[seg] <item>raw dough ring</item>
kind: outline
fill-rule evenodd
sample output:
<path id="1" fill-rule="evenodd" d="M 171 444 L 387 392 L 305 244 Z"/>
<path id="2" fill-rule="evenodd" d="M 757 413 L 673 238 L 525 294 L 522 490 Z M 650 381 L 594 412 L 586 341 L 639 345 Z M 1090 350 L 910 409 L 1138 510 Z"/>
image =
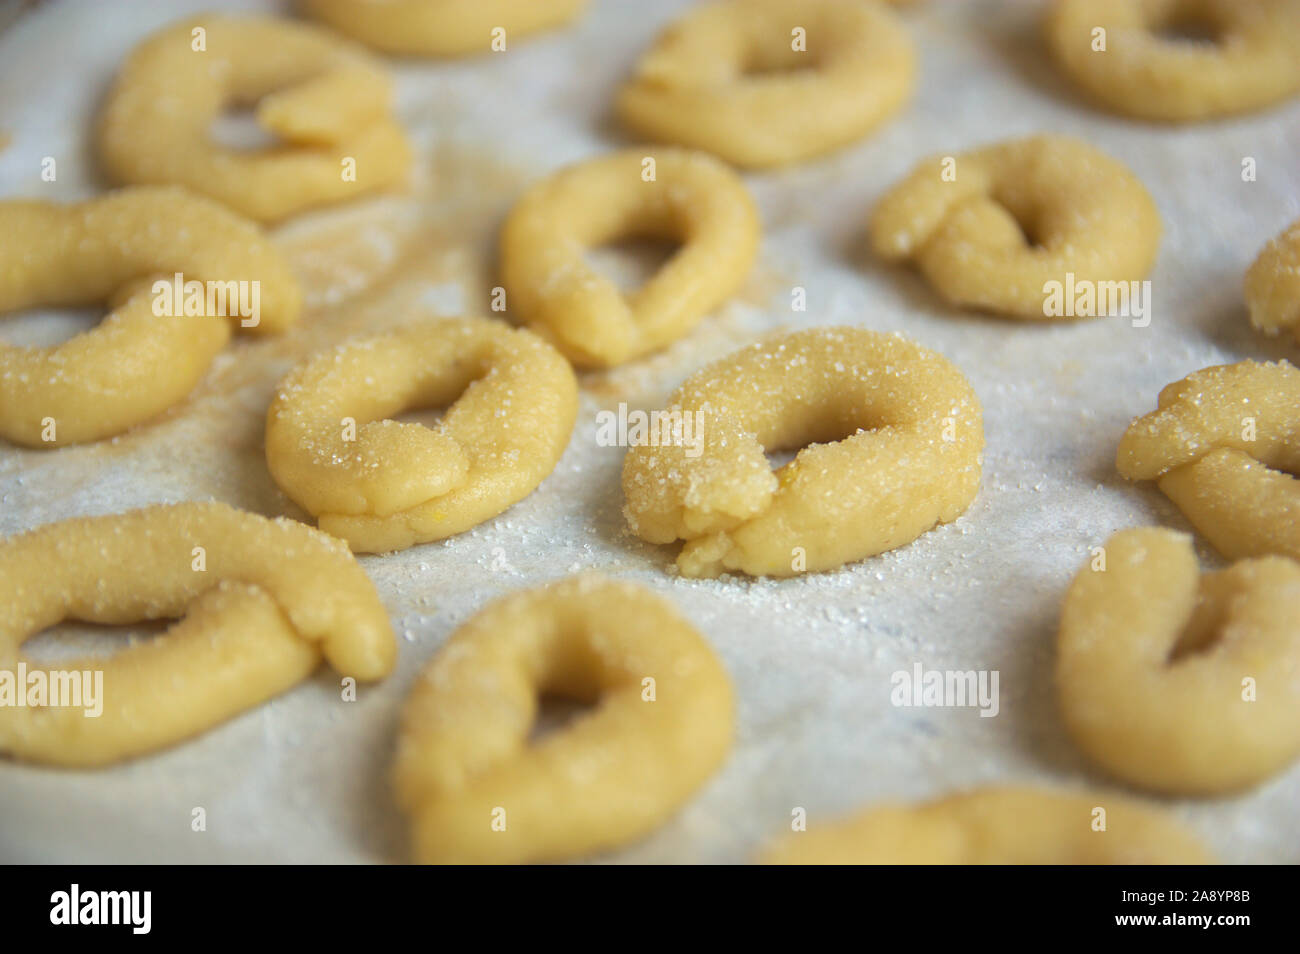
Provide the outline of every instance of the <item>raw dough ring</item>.
<path id="1" fill-rule="evenodd" d="M 269 223 L 317 206 L 336 203 L 387 187 L 403 179 L 411 159 L 405 133 L 390 115 L 390 81 L 383 68 L 359 48 L 316 26 L 271 18 L 230 18 L 213 15 L 170 26 L 151 36 L 132 52 L 109 93 L 99 126 L 99 153 L 111 178 L 123 183 L 176 183 L 207 194 L 255 220 Z M 224 109 L 255 102 L 258 125 L 281 140 L 279 145 L 257 150 L 228 149 L 213 142 L 208 130 Z M 206 30 L 206 51 L 193 50 L 191 30 Z M 355 159 L 355 180 L 345 179 L 344 159 Z"/>
<path id="2" fill-rule="evenodd" d="M 108 625 L 181 617 L 164 635 L 106 658 L 86 657 L 48 667 L 27 662 L 27 671 L 103 671 L 103 713 L 95 719 L 74 708 L 0 707 L 0 751 L 21 759 L 66 766 L 101 766 L 162 748 L 193 736 L 292 687 L 315 669 L 323 655 L 340 674 L 368 681 L 386 676 L 395 662 L 396 644 L 387 615 L 370 580 L 341 543 L 292 520 L 271 520 L 214 502 L 155 506 L 118 515 L 64 520 L 0 542 L 0 669 L 16 672 L 23 641 L 67 618 Z M 204 548 L 205 570 L 195 570 L 195 547 Z"/>
<path id="3" fill-rule="evenodd" d="M 1245 295 L 1253 326 L 1273 336 L 1288 327 L 1300 343 L 1300 220 L 1296 220 L 1281 234 L 1270 241 L 1247 272 L 1245 279 Z"/>
<path id="4" fill-rule="evenodd" d="M 1219 552 L 1230 559 L 1275 554 L 1300 559 L 1300 481 L 1294 475 L 1300 472 L 1300 371 L 1287 362 L 1264 363 L 1248 361 L 1202 369 L 1160 391 L 1157 410 L 1134 420 L 1119 443 L 1117 470 L 1129 480 L 1158 480 L 1158 486 Z"/>
<path id="5" fill-rule="evenodd" d="M 490 519 L 531 493 L 554 468 L 567 445 L 577 415 L 577 386 L 572 369 L 560 354 L 529 332 L 482 318 L 448 318 L 342 344 L 296 368 L 280 384 L 267 414 L 266 455 L 274 481 L 296 502 L 317 517 L 321 529 L 348 542 L 355 552 L 386 552 L 452 536 Z M 436 427 L 390 420 L 404 410 L 452 403 Z M 346 419 L 352 420 L 356 439 L 347 440 Z"/>
<path id="6" fill-rule="evenodd" d="M 1046 135 L 1008 141 L 954 156 L 930 156 L 880 201 L 873 214 L 870 229 L 874 252 L 887 261 L 913 260 L 937 292 L 949 302 L 1019 318 L 1046 320 L 1047 282 L 1067 283 L 1067 273 L 1073 273 L 1073 282 L 1132 282 L 1146 277 L 1155 261 L 1161 230 L 1160 216 L 1150 194 L 1125 166 L 1084 142 L 1067 137 Z M 956 177 L 944 178 L 950 167 Z"/>
<path id="7" fill-rule="evenodd" d="M 644 589 L 591 574 L 511 595 L 490 605 L 458 629 L 422 673 L 404 708 L 393 781 L 400 805 L 413 817 L 414 854 L 420 863 L 519 863 L 582 856 L 633 841 L 662 823 L 719 767 L 731 745 L 734 725 L 733 691 L 725 669 L 700 634 L 667 602 Z M 543 692 L 594 704 L 591 710 L 534 743 L 529 738 Z M 496 819 L 504 820 L 504 830 L 492 830 Z"/>
<path id="8" fill-rule="evenodd" d="M 501 268 L 509 299 L 524 321 L 555 344 L 571 361 L 581 366 L 610 367 L 657 349 L 687 333 L 706 314 L 726 300 L 744 281 L 756 256 L 760 226 L 757 210 L 742 181 L 730 169 L 705 154 L 669 149 L 648 151 L 635 148 L 574 164 L 532 187 L 513 207 L 501 236 Z M 581 257 L 587 248 L 630 236 L 678 240 L 683 247 L 629 299 L 612 281 L 594 271 Z M 643 181 L 643 159 L 655 159 L 655 181 Z"/>
<path id="9" fill-rule="evenodd" d="M 587 0 L 388 0 L 379 4 L 368 0 L 299 0 L 299 5 L 306 14 L 320 20 L 376 49 L 397 54 L 454 56 L 489 51 L 495 28 L 505 29 L 507 42 L 513 37 L 543 31 L 563 24 L 577 16 L 586 5 Z"/>
<path id="10" fill-rule="evenodd" d="M 1156 527 L 1123 530 L 1106 541 L 1104 573 L 1085 566 L 1072 583 L 1063 607 L 1058 644 L 1057 678 L 1065 721 L 1076 742 L 1095 761 L 1127 782 L 1166 794 L 1214 795 L 1252 785 L 1285 768 L 1300 752 L 1300 564 L 1280 556 L 1245 560 L 1219 572 L 1200 574 L 1190 535 Z M 1245 679 L 1252 679 L 1253 698 L 1247 699 Z"/>
<path id="11" fill-rule="evenodd" d="M 1164 814 L 1132 800 L 1101 793 L 1067 793 L 1033 788 L 1004 786 L 979 789 L 912 806 L 884 803 L 847 822 L 787 835 L 765 855 L 765 863 L 794 865 L 853 864 L 1039 865 L 1206 864 L 1214 861 L 1198 840 Z M 1096 808 L 1105 809 L 1105 831 L 1093 830 Z"/>
<path id="12" fill-rule="evenodd" d="M 687 540 L 676 562 L 681 574 L 699 578 L 737 569 L 751 575 L 791 576 L 800 572 L 826 570 L 906 544 L 936 524 L 954 521 L 971 503 L 979 485 L 983 439 L 981 407 L 966 378 L 947 359 L 900 336 L 849 327 L 804 330 L 759 341 L 694 374 L 671 397 L 668 410 L 690 419 L 703 440 L 695 449 L 685 429 L 677 442 L 631 447 L 624 464 L 625 513 L 635 534 L 653 543 Z M 801 447 L 795 459 L 773 473 L 764 452 Z M 796 568 L 796 550 L 802 550 L 804 567 Z"/>
<path id="13" fill-rule="evenodd" d="M 64 306 L 111 302 L 112 310 L 96 327 L 52 347 L 22 347 L 0 343 L 0 435 L 12 442 L 43 449 L 116 435 L 180 402 L 203 376 L 215 355 L 228 343 L 234 321 L 253 335 L 279 332 L 297 319 L 301 306 L 301 292 L 284 258 L 256 226 L 217 203 L 177 187 L 126 188 L 76 205 L 14 200 L 0 202 L 0 313 L 43 305 Z M 245 328 L 240 317 L 154 315 L 153 279 L 172 281 L 178 272 L 188 281 L 257 281 L 260 292 L 260 322 Z M 53 440 L 45 440 L 45 418 L 54 419 Z"/>
<path id="14" fill-rule="evenodd" d="M 896 112 L 911 94 L 915 73 L 913 44 L 898 16 L 881 5 L 850 0 L 722 0 L 697 7 L 668 28 L 638 63 L 634 75 L 618 94 L 618 111 L 627 124 L 648 138 L 703 149 L 739 166 L 755 168 L 798 162 L 856 141 Z M 806 51 L 795 51 L 792 30 L 805 30 Z M 783 71 L 764 75 L 745 75 L 760 70 Z"/>
<path id="15" fill-rule="evenodd" d="M 1187 122 L 1253 111 L 1300 92 L 1300 10 L 1292 0 L 1058 0 L 1047 21 L 1047 39 L 1060 69 L 1095 101 L 1114 112 L 1149 120 Z M 1183 23 L 1207 25 L 1218 34 L 1216 42 L 1195 44 L 1156 36 L 1158 27 Z M 1106 52 L 1094 51 L 1094 29 L 1106 29 Z"/>

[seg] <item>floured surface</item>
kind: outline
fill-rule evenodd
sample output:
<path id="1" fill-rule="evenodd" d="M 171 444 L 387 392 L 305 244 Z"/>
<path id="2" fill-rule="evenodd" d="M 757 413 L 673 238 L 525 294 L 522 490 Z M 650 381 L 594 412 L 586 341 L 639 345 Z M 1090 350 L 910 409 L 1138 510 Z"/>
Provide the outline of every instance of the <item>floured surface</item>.
<path id="1" fill-rule="evenodd" d="M 1243 119 L 1182 129 L 1137 124 L 1083 107 L 1048 63 L 1029 4 L 984 0 L 931 1 L 903 11 L 920 48 L 921 76 L 914 104 L 865 143 L 789 171 L 746 176 L 765 222 L 758 267 L 734 301 L 664 353 L 612 372 L 584 375 L 577 430 L 555 473 L 507 514 L 453 540 L 360 561 L 378 587 L 401 639 L 397 674 L 344 704 L 329 669 L 285 696 L 177 749 L 100 773 L 65 772 L 0 763 L 0 860 L 405 861 L 405 831 L 388 783 L 399 708 L 419 668 L 458 624 L 494 596 L 585 568 L 644 583 L 670 598 L 713 644 L 737 684 L 739 740 L 723 770 L 667 825 L 614 861 L 745 861 L 788 826 L 792 808 L 805 807 L 811 824 L 884 798 L 926 798 L 983 782 L 1105 786 L 1065 736 L 1051 679 L 1059 605 L 1071 575 L 1116 528 L 1151 523 L 1189 529 L 1153 485 L 1128 485 L 1114 469 L 1115 447 L 1132 417 L 1154 409 L 1160 388 L 1203 366 L 1245 358 L 1297 360 L 1295 344 L 1252 331 L 1241 296 L 1242 275 L 1261 247 L 1299 215 L 1300 103 Z M 154 423 L 108 443 L 43 452 L 0 449 L 0 532 L 8 534 L 76 514 L 109 513 L 158 501 L 214 498 L 266 515 L 304 516 L 272 484 L 262 454 L 263 417 L 276 380 L 304 356 L 365 329 L 389 328 L 423 314 L 488 313 L 497 227 L 520 189 L 564 163 L 629 143 L 609 114 L 613 91 L 638 54 L 685 3 L 601 0 L 573 27 L 470 62 L 404 64 L 396 69 L 400 115 L 419 153 L 411 193 L 304 216 L 275 232 L 308 284 L 305 320 L 283 338 L 232 343 L 191 398 Z M 982 400 L 987 444 L 981 492 L 966 515 L 905 547 L 839 571 L 787 581 L 688 581 L 668 575 L 675 551 L 641 543 L 625 531 L 620 483 L 623 448 L 597 446 L 595 412 L 608 407 L 656 408 L 690 372 L 769 330 L 833 324 L 903 332 L 956 363 Z M 866 250 L 866 216 L 877 198 L 924 156 L 1045 130 L 1082 136 L 1130 166 L 1154 196 L 1165 222 L 1149 328 L 1119 318 L 1040 327 L 947 310 L 916 274 L 876 261 Z M 0 194 L 71 200 L 96 194 L 89 117 L 118 63 L 146 32 L 205 4 L 58 0 L 0 35 Z M 1227 862 L 1300 862 L 1300 766 L 1237 798 L 1167 803 Z M 918 663 L 928 670 L 999 670 L 1002 708 L 994 719 L 975 709 L 893 708 L 890 675 Z M 64 315 L 5 319 L 0 335 L 33 344 L 85 321 Z M 39 180 L 43 156 L 58 158 L 58 182 Z M 793 287 L 806 289 L 807 312 L 790 310 Z M 194 808 L 206 809 L 207 832 L 190 831 Z M 1242 182 L 1243 158 L 1255 159 L 1258 181 Z"/>

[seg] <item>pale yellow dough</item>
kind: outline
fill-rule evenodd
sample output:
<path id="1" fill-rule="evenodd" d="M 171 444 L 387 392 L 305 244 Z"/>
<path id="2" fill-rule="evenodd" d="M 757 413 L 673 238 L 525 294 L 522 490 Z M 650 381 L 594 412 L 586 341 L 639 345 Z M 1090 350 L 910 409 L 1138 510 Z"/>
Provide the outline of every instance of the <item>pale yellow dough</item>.
<path id="1" fill-rule="evenodd" d="M 369 580 L 341 542 L 286 518 L 274 521 L 217 503 L 186 503 L 151 507 L 118 515 L 64 520 L 0 542 L 0 669 L 15 673 L 21 660 L 29 671 L 103 671 L 103 712 L 96 718 L 69 707 L 0 707 L 0 751 L 16 758 L 64 766 L 100 766 L 163 748 L 195 735 L 292 687 L 316 668 L 322 655 L 343 676 L 372 681 L 391 672 L 397 648 L 386 612 Z M 68 619 L 111 625 L 180 617 L 162 636 L 104 658 L 88 657 L 45 666 L 24 661 L 19 648 L 28 637 Z"/>
<path id="2" fill-rule="evenodd" d="M 1285 361 L 1267 363 L 1250 361 L 1204 368 L 1161 390 L 1157 410 L 1134 420 L 1119 443 L 1117 470 L 1130 480 L 1154 480 L 1193 525 L 1224 555 L 1232 559 L 1276 553 L 1300 560 L 1300 481 L 1294 475 L 1300 472 L 1300 370 Z"/>
<path id="3" fill-rule="evenodd" d="M 1212 795 L 1248 787 L 1285 768 L 1300 752 L 1300 563 L 1279 556 L 1243 560 L 1222 571 L 1200 574 L 1190 536 L 1158 527 L 1117 532 L 1104 544 L 1104 571 L 1094 556 L 1075 578 L 1064 602 L 1058 642 L 1057 680 L 1065 722 L 1077 743 L 1096 762 L 1131 784 L 1166 794 Z"/>
<path id="4" fill-rule="evenodd" d="M 1296 220 L 1282 233 L 1268 243 L 1247 272 L 1245 279 L 1245 295 L 1252 325 L 1268 334 L 1275 335 L 1288 328 L 1300 343 L 1300 220 Z"/>
<path id="5" fill-rule="evenodd" d="M 723 0 L 698 6 L 668 28 L 639 62 L 617 99 L 619 115 L 635 132 L 650 139 L 706 150 L 735 165 L 758 168 L 799 162 L 854 142 L 897 112 L 911 94 L 916 71 L 912 41 L 898 17 L 882 5 L 851 0 Z"/>
<path id="6" fill-rule="evenodd" d="M 733 693 L 727 673 L 704 639 L 669 603 L 641 588 L 592 574 L 508 596 L 490 605 L 457 630 L 421 674 L 404 708 L 393 777 L 398 800 L 412 818 L 415 859 L 424 863 L 518 863 L 579 857 L 634 841 L 664 822 L 719 766 L 731 746 L 735 720 Z M 590 703 L 593 708 L 547 736 L 529 741 L 542 692 Z"/>
<path id="7" fill-rule="evenodd" d="M 514 37 L 550 29 L 568 22 L 584 9 L 588 0 L 384 0 L 298 0 L 298 6 L 307 14 L 379 50 L 397 54 L 448 56 L 489 52 L 492 48 L 494 30 L 503 29 L 507 52 Z"/>
<path id="8" fill-rule="evenodd" d="M 921 162 L 910 175 L 886 194 L 873 212 L 869 231 L 874 252 L 886 261 L 913 261 L 936 291 L 949 303 L 1024 319 L 1055 320 L 1047 311 L 1048 284 L 1126 282 L 1144 279 L 1155 262 L 1161 231 L 1159 212 L 1145 187 L 1125 166 L 1086 143 L 1069 137 L 1043 135 L 1003 142 L 963 153 L 933 156 Z"/>
<path id="9" fill-rule="evenodd" d="M 687 333 L 707 314 L 735 292 L 749 272 L 757 252 L 760 224 L 756 207 L 742 181 L 730 169 L 705 154 L 647 147 L 602 156 L 568 167 L 530 188 L 513 207 L 501 235 L 501 267 L 510 305 L 528 325 L 551 341 L 577 366 L 611 367 L 658 349 Z M 628 237 L 671 239 L 682 245 L 660 271 L 629 296 L 583 261 L 586 249 Z M 653 181 L 647 181 L 647 159 L 654 160 Z"/>
<path id="10" fill-rule="evenodd" d="M 529 494 L 553 470 L 568 442 L 577 413 L 577 384 L 571 368 L 559 353 L 530 332 L 482 318 L 448 318 L 346 343 L 309 360 L 281 381 L 267 414 L 266 459 L 275 481 L 292 499 L 318 518 L 320 528 L 347 541 L 356 552 L 388 552 L 457 534 L 497 515 Z M 390 419 L 401 411 L 441 406 L 453 402 L 435 427 Z"/>
<path id="11" fill-rule="evenodd" d="M 286 260 L 256 226 L 213 201 L 172 186 L 123 189 L 89 201 L 65 205 L 41 201 L 11 200 L 0 202 L 0 313 L 41 306 L 72 306 L 108 302 L 113 310 L 94 328 L 50 347 L 23 347 L 0 343 L 0 436 L 30 447 L 53 447 L 110 437 L 149 419 L 182 400 L 189 393 L 230 338 L 232 327 L 256 335 L 279 332 L 298 318 L 302 295 Z M 230 305 L 219 315 L 155 314 L 154 279 L 172 282 L 178 272 L 186 282 L 259 282 L 260 314 L 257 324 L 239 317 Z"/>
<path id="12" fill-rule="evenodd" d="M 1047 40 L 1059 68 L 1094 101 L 1113 112 L 1148 120 L 1176 122 L 1196 121 L 1257 110 L 1300 92 L 1300 6 L 1292 0 L 1056 0 L 1046 22 Z M 1159 36 L 1158 29 L 1185 25 L 1207 27 L 1215 42 L 1188 42 Z M 1105 49 L 1101 51 L 1098 30 L 1105 30 Z"/>
<path id="13" fill-rule="evenodd" d="M 323 29 L 308 24 L 270 18 L 229 18 L 213 14 L 167 27 L 145 40 L 128 58 L 109 93 L 99 122 L 98 153 L 109 175 L 119 183 L 185 185 L 261 222 L 272 222 L 314 207 L 340 202 L 392 186 L 404 178 L 411 159 L 405 134 L 390 114 L 390 81 L 382 66 L 361 49 Z M 223 111 L 243 105 L 255 105 L 257 123 L 279 141 L 268 148 L 247 150 L 224 147 L 211 140 L 210 127 Z M 203 29 L 204 50 L 195 50 L 195 29 Z"/>
<path id="14" fill-rule="evenodd" d="M 727 571 L 782 577 L 829 569 L 906 544 L 938 523 L 954 521 L 973 501 L 979 483 L 984 442 L 981 407 L 967 379 L 947 359 L 898 335 L 847 327 L 805 330 L 763 339 L 694 374 L 670 397 L 668 412 L 690 413 L 703 442 L 696 451 L 683 427 L 681 441 L 632 447 L 625 460 L 623 479 L 627 518 L 635 534 L 653 543 L 687 540 L 676 562 L 681 574 L 693 577 L 715 576 Z M 801 447 L 796 457 L 774 473 L 764 453 Z"/>
<path id="15" fill-rule="evenodd" d="M 810 823 L 807 831 L 787 834 L 764 856 L 765 863 L 786 865 L 919 864 L 970 865 L 1033 865 L 1208 864 L 1214 860 L 1192 835 L 1156 809 L 1106 793 L 1070 793 L 1019 787 L 993 787 L 957 794 L 916 806 L 884 803 L 853 819 L 823 827 Z M 1105 830 L 1097 830 L 1099 809 L 1104 810 Z"/>

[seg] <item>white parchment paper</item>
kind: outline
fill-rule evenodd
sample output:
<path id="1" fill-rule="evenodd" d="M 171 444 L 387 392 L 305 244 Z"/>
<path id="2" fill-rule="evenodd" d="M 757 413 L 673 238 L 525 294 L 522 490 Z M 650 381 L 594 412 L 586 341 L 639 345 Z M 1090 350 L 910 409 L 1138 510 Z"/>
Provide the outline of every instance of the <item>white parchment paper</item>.
<path id="1" fill-rule="evenodd" d="M 344 704 L 328 667 L 294 691 L 172 750 L 100 772 L 70 772 L 0 762 L 0 859 L 7 861 L 389 862 L 406 860 L 405 829 L 386 782 L 398 713 L 415 674 L 455 627 L 497 595 L 589 567 L 644 584 L 675 602 L 717 648 L 738 688 L 738 741 L 723 769 L 668 824 L 612 861 L 745 862 L 803 806 L 813 824 L 883 798 L 920 799 L 987 782 L 1103 787 L 1108 780 L 1088 767 L 1063 731 L 1051 677 L 1058 609 L 1066 584 L 1094 546 L 1120 527 L 1151 523 L 1189 529 L 1154 487 L 1127 485 L 1114 470 L 1115 445 L 1131 417 L 1153 408 L 1159 388 L 1200 367 L 1243 358 L 1297 358 L 1294 346 L 1251 331 L 1240 294 L 1242 273 L 1264 242 L 1300 214 L 1300 102 L 1241 119 L 1177 129 L 1134 123 L 1089 109 L 1055 73 L 1037 33 L 1038 4 L 1008 0 L 930 0 L 903 12 L 920 51 L 920 79 L 912 106 L 870 138 L 825 160 L 747 178 L 765 219 L 761 260 L 744 292 L 682 342 L 632 367 L 586 376 L 579 422 L 564 460 L 534 494 L 497 519 L 453 540 L 360 560 L 381 593 L 401 642 L 397 673 Z M 261 514 L 305 517 L 272 484 L 262 456 L 263 413 L 275 381 L 306 354 L 356 333 L 436 314 L 487 313 L 496 227 L 520 188 L 565 163 L 631 142 L 610 113 L 611 94 L 637 55 L 686 3 L 598 0 L 574 26 L 472 60 L 395 62 L 400 113 L 420 152 L 408 192 L 301 217 L 275 233 L 301 272 L 312 306 L 301 327 L 280 340 L 234 343 L 190 399 L 154 423 L 102 444 L 41 452 L 0 447 L 0 531 L 6 535 L 74 515 L 111 513 L 154 502 L 215 498 Z M 621 519 L 621 449 L 596 445 L 595 412 L 620 403 L 652 409 L 690 372 L 769 330 L 840 323 L 902 332 L 950 357 L 970 378 L 983 404 L 988 443 L 982 492 L 965 517 L 898 550 L 837 571 L 786 581 L 686 581 L 669 574 L 673 552 L 630 538 Z M 921 157 L 1041 130 L 1080 135 L 1130 165 L 1154 195 L 1165 221 L 1149 328 L 1118 319 L 1035 327 L 944 307 L 915 274 L 871 259 L 863 228 L 873 202 Z M 90 131 L 98 101 L 127 51 L 157 26 L 205 8 L 272 9 L 257 3 L 52 0 L 0 32 L 0 197 L 80 199 L 100 192 Z M 1229 862 L 1300 862 L 1300 765 L 1237 798 L 1164 802 Z M 981 719 L 975 709 L 893 708 L 890 675 L 920 662 L 927 669 L 998 670 L 1000 714 Z M 0 336 L 26 344 L 58 340 L 94 321 L 92 313 L 44 312 L 4 319 Z M 106 635 L 66 626 L 29 644 L 52 658 Z M 791 311 L 793 287 L 806 288 L 807 312 Z M 57 159 L 57 181 L 40 180 L 41 160 Z M 206 809 L 207 831 L 190 830 L 195 807 Z M 1242 181 L 1243 158 L 1256 160 L 1257 181 Z"/>

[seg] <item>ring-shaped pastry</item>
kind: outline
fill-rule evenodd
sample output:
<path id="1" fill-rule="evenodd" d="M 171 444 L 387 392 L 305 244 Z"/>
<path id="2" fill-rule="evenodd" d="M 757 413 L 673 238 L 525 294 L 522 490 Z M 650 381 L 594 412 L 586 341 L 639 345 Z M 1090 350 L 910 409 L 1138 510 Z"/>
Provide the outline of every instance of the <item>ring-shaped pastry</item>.
<path id="1" fill-rule="evenodd" d="M 863 864 L 1029 865 L 1206 864 L 1213 860 L 1197 839 L 1162 813 L 1135 801 L 1101 793 L 1072 793 L 1007 786 L 973 790 L 915 806 L 882 804 L 851 820 L 784 836 L 763 858 L 768 865 Z"/>
<path id="2" fill-rule="evenodd" d="M 129 184 L 179 184 L 208 195 L 260 222 L 273 222 L 314 207 L 340 202 L 391 186 L 403 178 L 411 160 L 405 133 L 390 115 L 390 78 L 365 51 L 316 26 L 272 18 L 229 18 L 213 15 L 169 26 L 145 40 L 130 55 L 109 92 L 99 124 L 97 149 L 108 173 L 117 182 Z M 208 130 L 224 109 L 255 103 L 257 124 L 280 141 L 263 149 L 236 149 L 215 144 Z M 203 49 L 195 49 L 198 29 L 204 30 Z"/>
<path id="3" fill-rule="evenodd" d="M 388 0 L 378 3 L 367 0 L 298 0 L 303 12 L 376 49 L 395 54 L 450 56 L 488 52 L 492 47 L 495 29 L 504 30 L 504 40 L 554 28 L 571 20 L 584 9 L 588 0 Z"/>
<path id="4" fill-rule="evenodd" d="M 716 770 L 730 748 L 734 729 L 734 699 L 728 674 L 704 639 L 670 604 L 644 589 L 591 574 L 508 596 L 490 605 L 458 629 L 421 674 L 405 705 L 394 772 L 398 801 L 412 818 L 415 857 L 422 863 L 516 863 L 577 857 L 612 848 L 642 836 L 666 820 Z M 542 692 L 592 704 L 593 708 L 556 731 L 529 743 Z"/>
<path id="5" fill-rule="evenodd" d="M 267 415 L 266 456 L 273 479 L 296 502 L 318 518 L 320 528 L 347 541 L 355 552 L 388 552 L 458 534 L 498 514 L 531 493 L 554 468 L 567 445 L 577 414 L 577 384 L 571 368 L 561 355 L 532 333 L 484 318 L 448 318 L 342 344 L 296 368 L 280 383 Z M 389 419 L 402 411 L 443 406 L 453 401 L 435 427 Z"/>
<path id="6" fill-rule="evenodd" d="M 1104 571 L 1086 565 L 1075 578 L 1064 601 L 1058 641 L 1057 679 L 1063 715 L 1071 735 L 1092 760 L 1129 783 L 1164 794 L 1207 795 L 1242 789 L 1280 771 L 1300 753 L 1300 563 L 1281 557 L 1243 560 L 1219 572 L 1200 573 L 1190 535 L 1159 528 L 1121 530 L 1106 542 Z"/>
<path id="7" fill-rule="evenodd" d="M 624 466 L 625 514 L 634 533 L 653 544 L 687 540 L 676 562 L 680 573 L 694 578 L 738 570 L 750 575 L 789 576 L 832 568 L 906 544 L 937 524 L 954 521 L 969 506 L 978 489 L 984 440 L 981 407 L 967 379 L 947 359 L 902 337 L 858 328 L 842 327 L 804 330 L 763 339 L 695 373 L 670 397 L 666 420 L 682 422 L 672 440 L 651 441 L 629 449 Z M 764 453 L 804 448 L 774 474 Z"/>
<path id="8" fill-rule="evenodd" d="M 1046 21 L 1048 43 L 1059 68 L 1095 102 L 1114 112 L 1147 120 L 1185 122 L 1249 112 L 1272 104 L 1300 92 L 1300 8 L 1291 0 L 1057 0 Z M 1157 30 L 1185 26 L 1209 29 L 1213 42 L 1192 43 L 1160 36 Z"/>
<path id="9" fill-rule="evenodd" d="M 661 149 L 627 150 L 578 163 L 535 185 L 518 200 L 505 223 L 501 238 L 501 269 L 510 304 L 530 327 L 548 339 L 578 366 L 614 366 L 657 349 L 687 333 L 701 318 L 728 298 L 744 282 L 757 253 L 760 225 L 756 208 L 742 181 L 730 169 L 705 154 Z M 660 271 L 629 296 L 582 260 L 585 249 L 629 237 L 671 239 L 682 245 Z M 654 179 L 646 180 L 646 158 L 654 159 Z"/>
<path id="10" fill-rule="evenodd" d="M 873 212 L 870 227 L 872 248 L 883 260 L 914 262 L 939 294 L 950 303 L 1019 318 L 1093 317 L 1071 308 L 1054 315 L 1046 305 L 1053 282 L 1064 288 L 1092 286 L 1096 292 L 1145 278 L 1154 263 L 1161 231 L 1159 212 L 1145 187 L 1124 165 L 1080 140 L 1047 135 L 1007 141 L 953 156 L 931 156 L 885 195 Z"/>
<path id="11" fill-rule="evenodd" d="M 914 86 L 915 58 L 911 40 L 900 18 L 882 5 L 845 0 L 723 0 L 698 6 L 666 30 L 637 64 L 634 75 L 619 93 L 617 106 L 623 121 L 646 138 L 702 149 L 742 167 L 759 168 L 802 161 L 856 141 L 899 110 Z"/>
<path id="12" fill-rule="evenodd" d="M 233 322 L 252 335 L 279 332 L 298 318 L 302 296 L 286 260 L 256 226 L 217 203 L 175 187 L 140 187 L 121 190 L 74 205 L 18 200 L 0 201 L 0 313 L 39 306 L 70 306 L 109 302 L 113 309 L 96 327 L 51 347 L 26 347 L 0 343 L 0 436 L 30 447 L 52 447 L 107 438 L 149 419 L 185 398 L 230 338 Z M 222 298 L 203 296 L 201 314 L 184 314 L 172 289 L 177 275 L 219 289 Z M 256 291 L 257 315 L 253 318 L 238 315 L 241 289 Z M 164 282 L 169 294 L 160 298 L 153 280 Z"/>
<path id="13" fill-rule="evenodd" d="M 364 680 L 383 678 L 394 665 L 397 642 L 373 585 L 342 543 L 287 518 L 272 521 L 215 502 L 155 506 L 122 514 L 66 520 L 0 542 L 0 671 L 39 673 L 49 686 L 63 674 L 102 672 L 102 713 L 90 718 L 80 708 L 0 706 L 0 751 L 21 759 L 66 766 L 99 766 L 140 755 L 187 739 L 294 686 L 318 666 L 322 655 L 340 674 Z M 25 661 L 18 648 L 31 636 L 68 618 L 108 625 L 181 617 L 165 634 L 106 658 L 88 657 L 46 666 Z"/>
<path id="14" fill-rule="evenodd" d="M 1134 420 L 1120 441 L 1117 457 L 1118 471 L 1129 480 L 1154 480 L 1200 533 L 1229 559 L 1275 554 L 1300 559 L 1300 481 L 1293 475 L 1300 474 L 1300 370 L 1285 361 L 1267 363 L 1248 361 L 1202 369 L 1160 391 L 1157 410 Z"/>
<path id="15" fill-rule="evenodd" d="M 1245 274 L 1245 296 L 1253 326 L 1271 336 L 1289 328 L 1300 343 L 1300 220 L 1296 220 L 1282 233 L 1268 243 Z"/>

